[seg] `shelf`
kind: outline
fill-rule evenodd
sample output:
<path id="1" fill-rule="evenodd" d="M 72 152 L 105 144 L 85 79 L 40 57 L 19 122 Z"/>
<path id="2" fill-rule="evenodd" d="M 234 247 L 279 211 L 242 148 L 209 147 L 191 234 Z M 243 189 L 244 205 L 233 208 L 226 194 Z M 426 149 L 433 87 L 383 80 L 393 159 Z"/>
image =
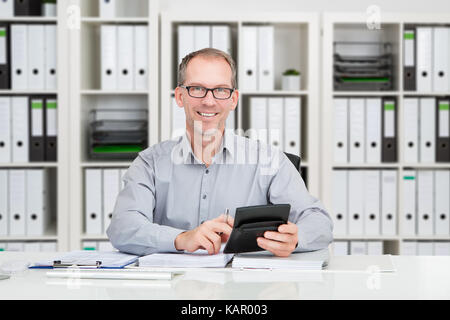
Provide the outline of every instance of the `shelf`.
<path id="1" fill-rule="evenodd" d="M 450 96 L 450 92 L 419 92 L 405 91 L 401 93 L 405 96 Z"/>
<path id="2" fill-rule="evenodd" d="M 293 91 L 273 90 L 275 91 L 240 91 L 239 93 L 242 95 L 253 95 L 257 96 L 261 95 L 265 96 L 266 95 L 276 95 L 289 96 L 308 95 L 308 91 L 306 90 Z"/>
<path id="3" fill-rule="evenodd" d="M 110 241 L 109 240 L 108 236 L 106 234 L 98 235 L 90 235 L 84 234 L 81 236 L 81 240 L 84 241 L 89 241 L 106 240 Z"/>
<path id="4" fill-rule="evenodd" d="M 52 162 L 28 162 L 26 163 L 0 163 L 0 168 L 33 168 L 40 167 L 51 168 L 58 167 L 58 163 Z"/>
<path id="5" fill-rule="evenodd" d="M 333 164 L 332 166 L 334 169 L 337 168 L 359 169 L 364 168 L 373 168 L 377 169 L 392 168 L 397 169 L 401 166 L 400 165 L 396 163 L 391 164 L 387 163 L 375 163 L 373 164 L 370 163 L 366 164 Z"/>
<path id="6" fill-rule="evenodd" d="M 427 169 L 425 168 L 434 169 L 450 169 L 450 163 L 418 163 L 412 164 L 414 163 L 409 164 L 406 163 L 402 164 L 403 169 L 404 168 L 410 168 Z"/>
<path id="7" fill-rule="evenodd" d="M 92 161 L 88 162 L 83 162 L 81 163 L 81 167 L 85 168 L 98 167 L 129 167 L 132 163 L 132 161 L 126 162 L 128 161 L 122 161 L 124 162 L 118 161 L 113 161 L 109 162 L 101 161 L 98 162 Z"/>
<path id="8" fill-rule="evenodd" d="M 333 91 L 333 96 L 396 96 L 400 94 L 398 91 L 349 91 Z"/>
<path id="9" fill-rule="evenodd" d="M 57 21 L 57 17 L 52 17 L 32 16 L 17 16 L 15 17 L 0 17 L 0 22 L 33 22 L 46 23 L 51 22 L 56 23 Z"/>
<path id="10" fill-rule="evenodd" d="M 1 95 L 56 95 L 58 91 L 54 90 L 24 90 L 6 89 L 1 89 L 0 92 Z"/>
<path id="11" fill-rule="evenodd" d="M 150 20 L 146 17 L 121 17 L 111 18 L 89 17 L 82 17 L 81 20 L 82 23 L 92 24 L 96 24 L 117 23 L 122 23 L 127 24 L 125 23 L 141 24 L 145 23 L 146 25 L 149 21 Z"/>
<path id="12" fill-rule="evenodd" d="M 428 235 L 430 236 L 421 236 L 415 235 L 417 236 L 401 236 L 401 240 L 406 241 L 415 241 L 419 240 L 419 241 L 423 240 L 436 241 L 450 241 L 450 235 L 444 236 Z"/>
<path id="13" fill-rule="evenodd" d="M 150 93 L 147 91 L 131 91 L 111 90 L 91 89 L 84 89 L 79 92 L 83 95 L 147 95 Z"/>
<path id="14" fill-rule="evenodd" d="M 334 241 L 345 240 L 352 240 L 373 241 L 377 240 L 382 241 L 396 241 L 400 239 L 400 237 L 398 236 L 386 236 L 382 235 L 376 236 L 377 235 L 370 236 L 360 235 L 362 236 L 354 235 L 343 235 L 339 236 L 333 236 Z"/>

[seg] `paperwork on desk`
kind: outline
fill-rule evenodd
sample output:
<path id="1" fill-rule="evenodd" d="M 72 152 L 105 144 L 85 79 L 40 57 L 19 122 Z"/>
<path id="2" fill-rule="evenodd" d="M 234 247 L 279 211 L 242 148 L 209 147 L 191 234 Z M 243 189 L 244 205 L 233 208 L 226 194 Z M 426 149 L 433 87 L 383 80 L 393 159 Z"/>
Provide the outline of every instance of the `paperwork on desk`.
<path id="1" fill-rule="evenodd" d="M 45 268 L 60 267 L 101 268 L 122 268 L 135 262 L 136 262 L 139 256 L 124 253 L 116 251 L 91 251 L 81 250 L 79 251 L 73 251 L 57 256 L 52 260 L 37 262 L 33 264 L 30 268 Z"/>
<path id="2" fill-rule="evenodd" d="M 210 256 L 206 250 L 198 250 L 192 253 L 156 253 L 145 256 L 139 258 L 139 267 L 167 267 L 182 268 L 186 267 L 191 268 L 213 267 L 220 268 L 224 268 L 233 257 L 233 254 L 225 254 L 222 252 Z"/>
<path id="3" fill-rule="evenodd" d="M 293 253 L 288 257 L 277 257 L 267 251 L 237 254 L 233 257 L 232 268 L 263 269 L 284 269 L 307 270 L 322 270 L 328 263 L 329 257 L 329 253 L 328 249 L 322 249 L 322 250 L 298 253 Z"/>

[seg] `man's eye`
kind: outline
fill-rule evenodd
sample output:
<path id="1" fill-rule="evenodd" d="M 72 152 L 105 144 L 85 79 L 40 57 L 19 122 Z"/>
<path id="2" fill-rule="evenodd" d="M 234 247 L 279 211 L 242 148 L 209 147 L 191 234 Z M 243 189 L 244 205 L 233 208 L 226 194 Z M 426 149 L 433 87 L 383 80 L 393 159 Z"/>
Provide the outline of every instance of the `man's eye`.
<path id="1" fill-rule="evenodd" d="M 197 91 L 203 91 L 203 87 L 193 87 L 192 90 Z"/>
<path id="2" fill-rule="evenodd" d="M 226 89 L 222 88 L 218 88 L 214 89 L 219 93 L 222 93 L 226 91 Z"/>

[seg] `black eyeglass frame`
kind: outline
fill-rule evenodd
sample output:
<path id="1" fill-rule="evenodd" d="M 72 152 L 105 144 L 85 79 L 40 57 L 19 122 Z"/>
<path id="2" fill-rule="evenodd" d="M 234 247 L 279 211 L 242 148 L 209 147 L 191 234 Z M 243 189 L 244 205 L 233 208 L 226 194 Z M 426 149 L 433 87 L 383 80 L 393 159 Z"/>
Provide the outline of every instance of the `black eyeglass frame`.
<path id="1" fill-rule="evenodd" d="M 179 85 L 179 87 L 184 88 L 187 90 L 189 96 L 195 98 L 205 98 L 209 91 L 211 91 L 214 98 L 220 100 L 226 100 L 230 99 L 232 95 L 236 89 L 234 88 L 225 88 L 221 87 L 213 88 L 208 88 L 201 86 L 195 85 L 197 86 L 191 86 Z M 194 88 L 195 87 L 200 87 L 205 89 L 206 90 L 204 95 L 200 97 L 194 96 L 192 96 L 190 92 L 190 88 Z M 214 92 L 214 90 L 218 89 L 224 89 L 229 90 L 230 93 L 228 97 L 226 98 L 217 98 Z"/>

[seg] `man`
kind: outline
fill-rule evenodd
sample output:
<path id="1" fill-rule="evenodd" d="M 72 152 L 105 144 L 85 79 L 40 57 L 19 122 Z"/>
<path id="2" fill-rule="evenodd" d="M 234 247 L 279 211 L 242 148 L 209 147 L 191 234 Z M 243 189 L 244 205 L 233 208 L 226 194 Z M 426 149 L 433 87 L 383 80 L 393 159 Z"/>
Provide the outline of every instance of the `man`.
<path id="1" fill-rule="evenodd" d="M 208 48 L 188 54 L 180 64 L 175 98 L 178 105 L 184 109 L 186 116 L 186 134 L 176 140 L 164 141 L 141 152 L 129 168 L 124 178 L 126 187 L 119 194 L 107 234 L 113 246 L 122 251 L 140 255 L 158 252 L 175 252 L 181 250 L 192 252 L 198 249 L 206 249 L 209 254 L 218 253 L 222 243 L 226 242 L 231 232 L 236 208 L 244 206 L 283 203 L 292 204 L 288 223 L 280 226 L 277 232 L 265 232 L 264 236 L 257 239 L 258 246 L 279 256 L 288 256 L 294 251 L 306 251 L 324 248 L 332 241 L 332 221 L 320 202 L 309 194 L 299 173 L 283 152 L 262 143 L 239 136 L 225 130 L 225 122 L 230 111 L 236 108 L 239 95 L 236 85 L 236 68 L 233 60 L 227 53 L 214 49 Z M 226 208 L 230 208 L 230 218 L 224 215 Z"/>

